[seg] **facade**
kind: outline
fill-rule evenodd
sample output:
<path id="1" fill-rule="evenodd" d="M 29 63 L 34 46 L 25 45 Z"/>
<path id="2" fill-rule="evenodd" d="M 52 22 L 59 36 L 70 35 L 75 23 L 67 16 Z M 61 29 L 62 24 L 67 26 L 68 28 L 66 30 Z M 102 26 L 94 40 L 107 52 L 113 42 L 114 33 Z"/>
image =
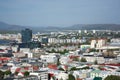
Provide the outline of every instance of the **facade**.
<path id="1" fill-rule="evenodd" d="M 85 79 L 90 77 L 90 74 L 91 70 L 81 70 L 79 71 L 73 71 L 73 74 L 76 79 L 78 78 Z"/>
<path id="2" fill-rule="evenodd" d="M 117 60 L 120 60 L 120 54 L 118 55 L 117 56 Z"/>
<path id="3" fill-rule="evenodd" d="M 57 58 L 56 55 L 42 55 L 40 56 L 41 60 L 45 61 L 49 63 L 56 63 L 57 62 Z"/>
<path id="4" fill-rule="evenodd" d="M 62 80 L 60 79 L 64 80 L 68 80 L 68 74 L 64 73 L 59 73 L 57 76 L 58 80 Z"/>
<path id="5" fill-rule="evenodd" d="M 36 72 L 31 72 L 30 75 L 38 76 L 38 80 L 48 80 L 48 73 L 47 73 L 43 71 L 43 72 L 38 71 Z"/>
<path id="6" fill-rule="evenodd" d="M 91 43 L 91 48 L 95 48 L 96 46 L 96 42 L 97 44 L 96 40 L 92 40 Z"/>
<path id="7" fill-rule="evenodd" d="M 21 31 L 22 37 L 22 42 L 26 43 L 31 41 L 32 37 L 32 30 L 28 29 L 23 30 Z"/>
<path id="8" fill-rule="evenodd" d="M 31 49 L 36 48 L 40 48 L 41 46 L 41 42 L 35 41 L 31 41 L 33 42 L 21 43 L 18 44 L 19 48 L 30 48 Z"/>
<path id="9" fill-rule="evenodd" d="M 48 38 L 47 37 L 43 37 L 41 41 L 41 42 L 45 44 L 46 43 L 48 43 Z"/>
<path id="10" fill-rule="evenodd" d="M 48 43 L 62 43 L 60 44 L 65 43 L 82 43 L 87 41 L 83 39 L 73 39 L 75 38 L 69 39 L 68 38 L 66 39 L 53 38 L 48 38 Z"/>
<path id="11" fill-rule="evenodd" d="M 88 61 L 86 62 L 90 62 L 94 63 L 95 61 L 96 59 L 98 63 L 99 64 L 105 63 L 105 61 L 104 57 L 100 57 L 88 56 L 84 56 L 84 58 Z"/>
<path id="12" fill-rule="evenodd" d="M 37 76 L 30 76 L 26 77 L 22 77 L 13 79 L 14 80 L 39 80 Z"/>
<path id="13" fill-rule="evenodd" d="M 90 73 L 90 78 L 98 77 L 102 77 L 103 79 L 104 80 L 104 78 L 105 78 L 109 75 L 115 75 L 120 76 L 120 72 L 105 71 L 95 70 Z"/>
<path id="14" fill-rule="evenodd" d="M 112 40 L 111 38 L 111 43 L 120 43 L 120 38 L 113 38 Z"/>
<path id="15" fill-rule="evenodd" d="M 99 39 L 95 40 L 92 40 L 91 43 L 91 48 L 100 48 L 106 45 L 106 40 L 104 39 Z"/>
<path id="16" fill-rule="evenodd" d="M 67 57 L 61 57 L 59 61 L 60 61 L 61 64 L 67 64 L 69 62 L 69 58 Z"/>

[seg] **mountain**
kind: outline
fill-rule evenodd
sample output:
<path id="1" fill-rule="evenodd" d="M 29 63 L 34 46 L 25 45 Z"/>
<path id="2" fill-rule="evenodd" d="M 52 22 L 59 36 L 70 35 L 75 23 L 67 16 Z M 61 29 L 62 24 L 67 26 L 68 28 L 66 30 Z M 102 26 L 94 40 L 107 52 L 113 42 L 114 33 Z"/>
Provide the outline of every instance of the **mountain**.
<path id="1" fill-rule="evenodd" d="M 25 26 L 13 25 L 8 24 L 3 22 L 0 22 L 0 31 L 19 31 L 26 28 Z"/>
<path id="2" fill-rule="evenodd" d="M 24 26 L 16 25 L 12 25 L 2 22 L 0 22 L 0 31 L 21 31 L 22 29 L 29 28 L 33 30 L 33 32 L 39 32 L 37 31 L 44 32 L 56 31 L 65 30 L 120 30 L 120 24 L 76 24 L 71 26 L 65 27 L 61 27 L 47 26 L 46 27 L 44 26 L 45 27 L 41 26 L 37 27 L 29 26 Z"/>
<path id="3" fill-rule="evenodd" d="M 64 28 L 66 29 L 73 30 L 120 30 L 120 24 L 78 24 L 68 27 Z"/>
<path id="4" fill-rule="evenodd" d="M 46 26 L 42 27 L 44 26 L 34 27 L 29 27 L 35 32 L 39 32 L 37 31 L 44 32 L 56 31 L 67 30 L 120 30 L 120 24 L 76 24 L 71 26 L 65 27 L 60 27 L 50 26 Z"/>

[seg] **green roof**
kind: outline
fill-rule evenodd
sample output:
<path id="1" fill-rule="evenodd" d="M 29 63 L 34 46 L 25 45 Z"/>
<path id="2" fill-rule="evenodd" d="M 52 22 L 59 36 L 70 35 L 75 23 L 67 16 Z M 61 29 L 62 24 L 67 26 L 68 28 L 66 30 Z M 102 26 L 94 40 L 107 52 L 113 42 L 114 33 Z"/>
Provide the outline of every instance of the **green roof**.
<path id="1" fill-rule="evenodd" d="M 100 73 L 102 71 L 98 70 L 95 70 L 90 73 Z"/>

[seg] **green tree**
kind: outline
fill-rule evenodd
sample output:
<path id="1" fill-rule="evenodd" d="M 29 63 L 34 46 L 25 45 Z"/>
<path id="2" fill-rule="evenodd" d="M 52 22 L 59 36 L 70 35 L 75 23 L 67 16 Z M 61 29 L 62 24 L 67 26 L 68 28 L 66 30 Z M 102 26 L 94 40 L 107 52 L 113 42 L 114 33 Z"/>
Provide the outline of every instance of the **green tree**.
<path id="1" fill-rule="evenodd" d="M 57 66 L 61 65 L 61 64 L 58 58 L 57 60 Z"/>
<path id="2" fill-rule="evenodd" d="M 102 78 L 100 77 L 96 77 L 92 80 L 102 80 Z"/>
<path id="3" fill-rule="evenodd" d="M 87 67 L 79 68 L 82 69 L 90 69 L 89 66 L 85 66 Z"/>
<path id="4" fill-rule="evenodd" d="M 71 74 L 69 74 L 69 79 L 67 80 L 75 80 L 75 77 Z"/>
<path id="5" fill-rule="evenodd" d="M 98 52 L 99 50 L 94 49 L 90 49 L 90 52 Z"/>
<path id="6" fill-rule="evenodd" d="M 97 60 L 95 60 L 94 63 L 96 66 L 98 64 Z"/>
<path id="7" fill-rule="evenodd" d="M 0 69 L 0 80 L 2 80 L 4 77 L 4 71 L 3 73 Z"/>
<path id="8" fill-rule="evenodd" d="M 24 74 L 25 77 L 29 76 L 29 72 L 27 71 L 25 71 Z"/>
<path id="9" fill-rule="evenodd" d="M 68 53 L 69 51 L 65 49 L 64 48 L 64 53 Z"/>
<path id="10" fill-rule="evenodd" d="M 80 61 L 83 62 L 87 62 L 87 60 L 86 59 L 82 57 Z"/>
<path id="11" fill-rule="evenodd" d="M 6 75 L 10 75 L 12 73 L 10 72 L 12 71 L 8 70 L 3 73 Z"/>
<path id="12" fill-rule="evenodd" d="M 120 80 L 120 76 L 112 75 L 110 75 L 108 76 L 103 80 Z"/>
<path id="13" fill-rule="evenodd" d="M 77 68 L 75 67 L 73 67 L 69 70 L 72 71 L 77 70 Z"/>
<path id="14" fill-rule="evenodd" d="M 51 52 L 54 53 L 56 52 L 55 49 L 52 49 Z"/>
<path id="15" fill-rule="evenodd" d="M 64 71 L 64 69 L 60 67 L 59 70 Z"/>
<path id="16" fill-rule="evenodd" d="M 18 72 L 13 73 L 16 75 L 18 75 Z"/>
<path id="17" fill-rule="evenodd" d="M 79 61 L 79 58 L 73 58 L 73 61 Z"/>

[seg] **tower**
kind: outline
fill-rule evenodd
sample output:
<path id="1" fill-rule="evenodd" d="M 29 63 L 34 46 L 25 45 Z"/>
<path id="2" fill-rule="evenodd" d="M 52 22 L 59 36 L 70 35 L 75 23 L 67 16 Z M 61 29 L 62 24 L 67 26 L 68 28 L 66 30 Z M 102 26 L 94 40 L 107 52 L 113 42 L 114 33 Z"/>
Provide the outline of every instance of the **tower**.
<path id="1" fill-rule="evenodd" d="M 32 30 L 31 30 L 27 28 L 27 29 L 21 31 L 22 37 L 22 42 L 24 43 L 31 42 L 32 36 Z"/>

